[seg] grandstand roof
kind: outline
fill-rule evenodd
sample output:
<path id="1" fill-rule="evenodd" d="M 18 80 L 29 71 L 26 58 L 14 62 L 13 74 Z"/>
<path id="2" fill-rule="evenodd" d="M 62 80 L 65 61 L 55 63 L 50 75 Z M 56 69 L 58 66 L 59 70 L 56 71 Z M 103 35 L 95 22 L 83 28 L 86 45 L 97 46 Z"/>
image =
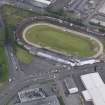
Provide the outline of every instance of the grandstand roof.
<path id="1" fill-rule="evenodd" d="M 44 0 L 33 0 L 35 1 L 43 3 L 49 5 L 51 2 L 52 1 Z"/>
<path id="2" fill-rule="evenodd" d="M 80 65 L 91 64 L 97 63 L 96 62 L 96 60 L 95 59 L 92 59 L 88 60 L 80 61 Z"/>

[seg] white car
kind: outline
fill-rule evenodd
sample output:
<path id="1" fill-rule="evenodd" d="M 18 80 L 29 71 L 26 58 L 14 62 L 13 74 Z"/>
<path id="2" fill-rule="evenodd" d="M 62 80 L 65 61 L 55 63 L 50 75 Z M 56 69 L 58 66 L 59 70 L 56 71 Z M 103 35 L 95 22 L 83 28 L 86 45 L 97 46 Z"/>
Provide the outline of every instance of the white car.
<path id="1" fill-rule="evenodd" d="M 16 67 L 16 71 L 18 69 L 17 65 Z"/>
<path id="2" fill-rule="evenodd" d="M 13 57 L 13 53 L 11 53 L 12 58 Z"/>
<path id="3" fill-rule="evenodd" d="M 12 80 L 13 79 L 9 78 L 9 82 L 12 82 Z"/>

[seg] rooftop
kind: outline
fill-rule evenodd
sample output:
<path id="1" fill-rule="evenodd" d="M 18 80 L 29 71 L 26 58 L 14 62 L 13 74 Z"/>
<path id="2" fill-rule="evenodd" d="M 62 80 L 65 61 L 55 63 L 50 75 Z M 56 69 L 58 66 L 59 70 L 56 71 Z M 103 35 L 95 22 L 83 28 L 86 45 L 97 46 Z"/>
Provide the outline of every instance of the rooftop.
<path id="1" fill-rule="evenodd" d="M 35 1 L 43 3 L 49 5 L 51 2 L 52 1 L 46 0 L 33 0 Z"/>
<path id="2" fill-rule="evenodd" d="M 46 96 L 45 92 L 44 91 L 42 88 L 36 88 L 34 89 L 30 89 L 24 90 L 20 92 L 18 92 L 19 98 L 21 102 L 25 102 L 34 100 L 42 98 L 45 98 Z"/>
<path id="3" fill-rule="evenodd" d="M 64 79 L 65 84 L 68 89 L 77 87 L 72 77 L 68 77 Z"/>
<path id="4" fill-rule="evenodd" d="M 60 104 L 56 96 L 54 95 L 52 96 L 51 96 L 41 99 L 28 102 L 26 102 L 15 104 L 18 105 L 60 105 Z"/>
<path id="5" fill-rule="evenodd" d="M 88 91 L 88 95 L 90 95 L 92 102 L 93 100 L 94 105 L 105 105 L 105 85 L 98 72 L 94 73 L 92 73 L 83 75 L 82 74 L 81 79 L 85 87 Z"/>

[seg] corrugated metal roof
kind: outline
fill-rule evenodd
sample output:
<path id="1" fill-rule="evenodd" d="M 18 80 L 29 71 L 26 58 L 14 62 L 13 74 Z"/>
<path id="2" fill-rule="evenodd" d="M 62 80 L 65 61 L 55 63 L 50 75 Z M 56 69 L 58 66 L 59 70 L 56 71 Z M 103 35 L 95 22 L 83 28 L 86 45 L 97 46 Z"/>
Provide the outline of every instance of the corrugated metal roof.
<path id="1" fill-rule="evenodd" d="M 105 105 L 105 86 L 103 81 L 100 76 L 98 72 L 94 73 L 92 73 L 84 75 L 81 76 L 81 79 L 84 85 L 88 91 L 91 97 L 94 104 L 95 105 Z"/>

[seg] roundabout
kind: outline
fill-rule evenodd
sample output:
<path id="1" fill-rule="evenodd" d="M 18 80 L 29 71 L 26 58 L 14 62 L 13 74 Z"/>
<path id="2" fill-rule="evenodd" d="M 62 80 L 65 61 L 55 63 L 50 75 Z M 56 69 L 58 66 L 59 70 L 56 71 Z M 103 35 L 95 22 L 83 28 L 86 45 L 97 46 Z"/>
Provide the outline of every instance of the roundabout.
<path id="1" fill-rule="evenodd" d="M 45 48 L 47 49 L 55 52 L 64 54 L 69 55 L 73 55 L 78 56 L 76 55 L 83 57 L 96 57 L 100 56 L 103 52 L 103 46 L 101 42 L 96 38 L 92 36 L 80 33 L 81 32 L 77 32 L 64 27 L 45 22 L 37 22 L 39 23 L 34 23 L 30 25 L 25 28 L 24 29 L 22 33 L 22 37 L 24 41 L 30 45 L 34 46 L 35 47 L 41 48 Z"/>

